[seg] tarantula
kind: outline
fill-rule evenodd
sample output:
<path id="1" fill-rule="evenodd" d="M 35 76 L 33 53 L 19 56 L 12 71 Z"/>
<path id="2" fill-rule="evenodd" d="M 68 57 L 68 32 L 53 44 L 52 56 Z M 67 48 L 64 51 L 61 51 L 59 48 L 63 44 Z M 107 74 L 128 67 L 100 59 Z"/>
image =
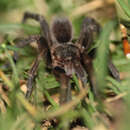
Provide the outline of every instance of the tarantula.
<path id="1" fill-rule="evenodd" d="M 89 81 L 95 94 L 96 94 L 96 85 L 93 72 L 94 72 L 92 63 L 93 57 L 94 59 L 95 50 L 93 50 L 89 53 L 88 54 L 88 50 L 93 42 L 94 34 L 99 34 L 101 29 L 99 23 L 94 20 L 93 18 L 87 17 L 84 19 L 82 24 L 81 29 L 80 35 L 78 39 L 74 44 L 72 41 L 72 26 L 69 20 L 65 17 L 59 17 L 55 18 L 51 27 L 51 29 L 49 26 L 47 22 L 44 17 L 40 15 L 27 12 L 26 12 L 23 19 L 23 23 L 29 18 L 33 19 L 39 22 L 40 24 L 41 29 L 42 33 L 41 35 L 33 35 L 26 39 L 23 39 L 17 46 L 22 47 L 28 44 L 33 41 L 35 41 L 38 43 L 39 53 L 32 67 L 29 72 L 29 77 L 27 83 L 27 90 L 26 97 L 29 98 L 32 92 L 32 83 L 34 79 L 41 57 L 43 57 L 46 59 L 46 63 L 48 67 L 50 67 L 53 73 L 54 74 L 61 85 L 61 89 L 60 93 L 61 93 L 60 103 L 62 104 L 71 100 L 71 88 L 70 79 L 71 79 L 73 74 L 74 74 L 78 77 L 77 78 L 81 80 L 81 81 L 84 87 L 88 81 Z M 115 79 L 119 80 L 119 74 L 117 70 L 110 60 L 108 67 L 108 68 L 110 72 Z"/>

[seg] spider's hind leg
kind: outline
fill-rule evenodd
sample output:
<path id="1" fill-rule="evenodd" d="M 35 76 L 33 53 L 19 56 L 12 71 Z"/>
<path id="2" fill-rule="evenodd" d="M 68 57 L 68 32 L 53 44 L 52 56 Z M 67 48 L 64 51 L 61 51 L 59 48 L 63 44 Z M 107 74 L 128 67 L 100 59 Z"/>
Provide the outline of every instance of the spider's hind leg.
<path id="1" fill-rule="evenodd" d="M 37 42 L 39 50 L 40 53 L 39 53 L 34 62 L 32 65 L 31 69 L 29 71 L 29 76 L 27 82 L 27 91 L 26 96 L 28 99 L 31 95 L 33 87 L 33 82 L 35 79 L 35 78 L 38 68 L 41 58 L 46 57 L 48 53 L 48 46 L 47 42 L 45 38 L 39 35 L 33 35 L 35 36 L 31 36 L 28 38 L 20 40 L 17 41 L 17 45 L 16 46 L 20 48 L 25 46 L 31 43 L 31 42 L 35 42 L 33 41 Z M 13 58 L 14 58 L 16 62 L 18 58 L 19 57 L 15 57 L 19 55 L 18 54 L 16 51 Z"/>
<path id="2" fill-rule="evenodd" d="M 47 58 L 48 50 L 48 46 L 45 39 L 42 37 L 38 40 L 37 41 L 38 45 L 40 53 L 39 53 L 34 62 L 30 70 L 29 71 L 29 77 L 27 83 L 27 91 L 26 96 L 28 99 L 31 95 L 33 88 L 33 82 L 35 79 L 35 77 L 37 73 L 38 68 L 40 61 L 43 57 L 46 58 Z M 49 60 L 47 59 L 46 59 L 47 61 Z M 48 61 L 47 63 L 49 63 Z"/>
<path id="3" fill-rule="evenodd" d="M 35 76 L 36 76 L 39 64 L 41 59 L 43 55 L 43 50 L 36 58 L 33 64 L 32 65 L 31 70 L 30 68 L 29 72 L 28 76 L 29 75 L 27 82 L 27 87 L 26 98 L 29 98 L 31 95 L 33 88 L 33 81 L 35 80 Z"/>

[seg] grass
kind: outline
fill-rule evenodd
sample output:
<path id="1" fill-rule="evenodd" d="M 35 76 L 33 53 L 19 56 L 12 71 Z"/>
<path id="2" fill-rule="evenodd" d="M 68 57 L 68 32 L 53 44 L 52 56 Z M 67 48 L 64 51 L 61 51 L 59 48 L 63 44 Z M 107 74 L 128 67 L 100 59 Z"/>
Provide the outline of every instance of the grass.
<path id="1" fill-rule="evenodd" d="M 123 21 L 127 21 L 130 16 L 129 13 L 130 12 L 128 7 L 122 0 L 117 0 L 117 13 L 113 19 L 104 17 L 104 21 L 100 21 L 103 27 L 100 35 L 91 48 L 97 48 L 96 58 L 93 63 L 94 66 L 96 79 L 99 92 L 104 96 L 99 99 L 95 98 L 93 93 L 88 82 L 86 89 L 82 87 L 76 76 L 74 75 L 71 82 L 74 84 L 74 88 L 72 90 L 72 101 L 61 106 L 59 104 L 59 89 L 60 85 L 52 74 L 47 71 L 46 66 L 43 59 L 41 62 L 38 69 L 38 73 L 35 80 L 34 85 L 34 90 L 29 102 L 24 96 L 26 89 L 26 83 L 28 76 L 28 71 L 31 65 L 37 54 L 37 52 L 35 48 L 31 46 L 28 46 L 24 48 L 17 48 L 14 44 L 13 40 L 18 36 L 23 37 L 34 34 L 39 34 L 40 30 L 39 26 L 35 25 L 30 25 L 30 20 L 27 24 L 13 23 L 3 24 L 2 22 L 0 25 L 0 93 L 0 130 L 5 130 L 9 129 L 14 130 L 18 129 L 21 130 L 29 130 L 52 129 L 56 130 L 61 129 L 67 130 L 71 127 L 77 128 L 81 129 L 82 127 L 87 128 L 91 130 L 103 129 L 107 130 L 112 129 L 117 129 L 126 130 L 130 128 L 128 120 L 130 114 L 129 110 L 130 106 L 129 100 L 130 98 L 129 94 L 130 90 L 129 86 L 130 82 L 129 80 L 130 76 L 130 61 L 126 59 L 123 53 L 121 38 L 119 34 L 119 28 L 118 23 L 122 16 L 118 16 L 120 13 L 118 9 L 119 5 L 125 13 L 125 17 L 123 17 Z M 69 16 L 72 21 L 74 28 L 74 38 L 78 36 L 80 32 L 80 28 L 81 22 L 84 17 L 89 14 L 89 12 L 83 13 L 78 13 L 77 17 L 73 16 L 73 11 L 81 7 L 82 7 L 82 3 L 89 4 L 95 0 L 91 0 L 87 3 L 83 0 L 81 3 L 77 1 L 75 3 L 71 2 L 65 6 L 63 4 L 61 0 L 55 1 L 45 1 L 48 8 L 47 16 L 48 21 L 53 15 L 63 13 Z M 113 62 L 118 69 L 120 73 L 121 77 L 121 82 L 117 81 L 108 75 L 107 64 L 109 57 L 111 57 Z M 12 56 L 14 51 L 19 52 L 20 57 L 16 65 L 14 62 Z M 93 17 L 96 11 L 100 11 L 96 8 L 91 9 Z M 112 127 L 113 123 L 109 119 L 113 118 L 117 123 L 113 124 L 116 125 Z M 113 50 L 108 48 L 112 45 L 115 49 Z M 115 106 L 118 106 L 119 112 L 115 110 Z M 121 121 L 117 118 L 122 117 Z M 7 9 L 11 11 L 11 7 Z M 16 9 L 19 7 L 15 5 Z M 100 6 L 103 8 L 103 5 Z M 114 2 L 111 3 L 115 4 Z M 47 124 L 45 123 L 50 122 Z"/>

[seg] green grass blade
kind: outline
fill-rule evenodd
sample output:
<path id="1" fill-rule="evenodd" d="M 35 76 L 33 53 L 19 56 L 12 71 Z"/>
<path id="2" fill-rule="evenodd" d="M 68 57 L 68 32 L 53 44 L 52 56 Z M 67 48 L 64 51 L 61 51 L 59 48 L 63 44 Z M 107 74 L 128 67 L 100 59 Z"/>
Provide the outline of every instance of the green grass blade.
<path id="1" fill-rule="evenodd" d="M 4 50 L 6 53 L 8 59 L 11 65 L 13 72 L 13 73 L 12 77 L 15 84 L 16 85 L 20 84 L 19 83 L 19 79 L 16 67 L 13 61 L 12 57 L 8 51 L 5 44 L 2 45 L 2 46 Z"/>
<path id="2" fill-rule="evenodd" d="M 39 34 L 40 32 L 40 28 L 35 26 L 24 24 L 13 24 L 9 23 L 11 24 L 0 24 L 0 33 L 5 34 L 3 33 L 15 32 L 21 30 L 23 30 L 25 33 L 30 34 Z"/>
<path id="3" fill-rule="evenodd" d="M 99 46 L 97 50 L 97 54 L 94 64 L 96 74 L 98 86 L 99 91 L 102 91 L 105 86 L 106 82 L 105 81 L 107 74 L 107 65 L 109 58 L 108 59 L 109 50 L 109 46 L 110 40 L 109 38 L 111 33 L 113 29 L 116 25 L 116 21 L 111 21 L 107 23 L 103 29 L 99 39 L 98 44 Z"/>
<path id="4" fill-rule="evenodd" d="M 130 17 L 130 5 L 128 5 L 126 4 L 128 3 L 123 0 L 117 0 L 117 1 L 122 9 L 123 9 L 124 13 L 129 17 Z"/>

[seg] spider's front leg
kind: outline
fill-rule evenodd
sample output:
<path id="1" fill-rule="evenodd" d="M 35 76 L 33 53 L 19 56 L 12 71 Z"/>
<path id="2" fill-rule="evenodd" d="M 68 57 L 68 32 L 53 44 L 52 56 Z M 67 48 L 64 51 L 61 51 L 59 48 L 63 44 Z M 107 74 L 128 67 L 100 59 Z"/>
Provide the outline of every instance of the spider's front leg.
<path id="1" fill-rule="evenodd" d="M 88 79 L 92 90 L 95 96 L 98 97 L 99 95 L 98 89 L 96 81 L 96 78 L 94 73 L 93 60 L 89 55 L 84 53 L 83 57 L 82 57 L 84 62 L 84 66 L 86 71 L 88 75 Z"/>
<path id="2" fill-rule="evenodd" d="M 82 87 L 86 87 L 87 81 L 88 81 L 86 72 L 83 66 L 79 61 L 74 61 L 76 62 L 73 62 L 74 69 L 74 73 L 75 73 L 79 81 L 81 81 L 82 85 Z"/>
<path id="3" fill-rule="evenodd" d="M 61 80 L 59 80 L 61 84 L 60 91 L 60 103 L 61 105 L 67 102 L 71 101 L 72 97 L 71 99 L 71 89 L 70 78 L 65 75 L 66 74 L 61 74 L 60 79 Z"/>
<path id="4" fill-rule="evenodd" d="M 94 37 L 94 33 L 95 34 L 99 35 L 101 28 L 99 24 L 92 18 L 85 18 L 82 25 L 80 36 L 78 41 L 77 44 L 79 44 L 82 49 L 83 47 L 82 59 L 83 57 L 83 63 L 88 74 L 88 78 L 90 82 L 90 84 L 95 95 L 96 96 L 98 96 L 98 88 L 96 82 L 96 77 L 94 75 L 94 71 L 93 64 L 92 62 L 95 57 L 96 49 L 94 49 L 89 53 L 88 54 L 88 50 L 93 42 Z M 108 65 L 108 69 L 110 73 L 116 80 L 120 81 L 119 73 L 115 66 L 114 65 L 111 61 L 112 60 L 109 60 Z"/>
<path id="5" fill-rule="evenodd" d="M 70 101 L 71 99 L 71 88 L 70 77 L 66 76 L 65 72 L 63 72 L 65 71 L 61 69 L 57 67 L 57 69 L 56 67 L 53 71 L 54 76 L 55 74 L 56 79 L 60 84 L 60 100 L 59 101 L 61 105 L 65 103 Z"/>
<path id="6" fill-rule="evenodd" d="M 38 14 L 31 13 L 29 12 L 25 12 L 24 15 L 22 22 L 25 23 L 27 19 L 33 19 L 40 23 L 40 26 L 43 34 L 48 44 L 49 48 L 51 48 L 52 44 L 52 40 L 49 26 L 47 22 L 44 17 Z"/>
<path id="7" fill-rule="evenodd" d="M 91 88 L 95 95 L 96 96 L 98 96 L 97 87 L 95 80 L 94 71 L 92 60 L 92 59 L 88 54 L 88 50 L 91 46 L 94 41 L 94 36 L 96 35 L 94 34 L 99 35 L 101 28 L 98 22 L 96 22 L 93 18 L 87 17 L 83 20 L 83 22 L 81 28 L 81 30 L 79 38 L 76 43 L 81 49 L 82 53 L 82 61 L 85 69 L 88 75 L 88 79 L 90 83 Z"/>
<path id="8" fill-rule="evenodd" d="M 101 28 L 98 22 L 96 22 L 93 18 L 87 17 L 83 20 L 83 22 L 81 28 L 81 30 L 79 38 L 76 43 L 78 45 L 82 48 L 88 51 L 88 50 L 91 46 L 94 40 L 95 33 L 97 35 L 99 35 Z"/>

